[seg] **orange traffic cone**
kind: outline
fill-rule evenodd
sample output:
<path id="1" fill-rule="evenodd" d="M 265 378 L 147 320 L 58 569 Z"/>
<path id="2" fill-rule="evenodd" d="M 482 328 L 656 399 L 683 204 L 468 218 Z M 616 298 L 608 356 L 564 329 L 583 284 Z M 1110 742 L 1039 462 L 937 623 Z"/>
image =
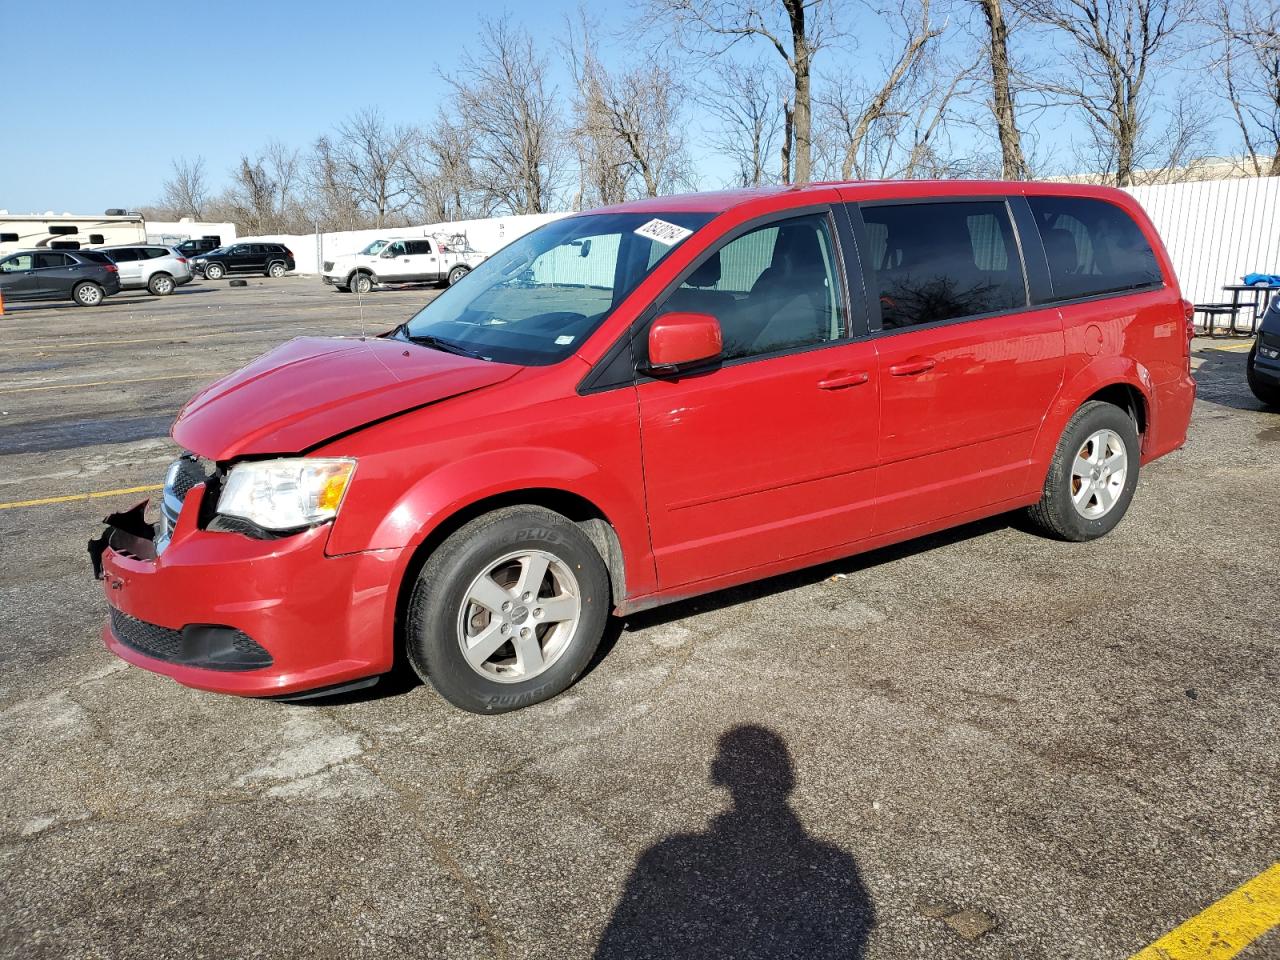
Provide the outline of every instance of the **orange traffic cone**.
<path id="1" fill-rule="evenodd" d="M 5 315 L 3 294 L 0 290 L 0 316 Z"/>

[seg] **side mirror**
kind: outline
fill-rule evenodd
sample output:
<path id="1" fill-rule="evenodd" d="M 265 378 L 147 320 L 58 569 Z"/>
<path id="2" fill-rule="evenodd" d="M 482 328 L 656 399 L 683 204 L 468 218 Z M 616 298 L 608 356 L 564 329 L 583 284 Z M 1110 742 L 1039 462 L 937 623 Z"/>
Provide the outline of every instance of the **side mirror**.
<path id="1" fill-rule="evenodd" d="M 656 371 L 672 371 L 679 367 L 716 358 L 723 352 L 723 340 L 721 328 L 717 319 L 711 315 L 694 313 L 668 313 L 657 318 L 651 326 L 648 339 L 649 368 Z"/>

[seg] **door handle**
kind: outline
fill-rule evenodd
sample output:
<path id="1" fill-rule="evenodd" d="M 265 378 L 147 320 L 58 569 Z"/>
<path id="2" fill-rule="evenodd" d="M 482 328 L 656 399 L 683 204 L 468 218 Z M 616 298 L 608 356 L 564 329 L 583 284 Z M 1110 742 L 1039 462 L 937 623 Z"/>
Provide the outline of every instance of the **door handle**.
<path id="1" fill-rule="evenodd" d="M 865 371 L 852 372 L 854 373 L 835 372 L 818 382 L 818 388 L 826 390 L 833 390 L 865 384 L 869 379 L 869 374 Z"/>
<path id="2" fill-rule="evenodd" d="M 916 357 L 890 366 L 889 371 L 892 376 L 911 376 L 926 372 L 934 368 L 936 361 L 933 357 Z"/>

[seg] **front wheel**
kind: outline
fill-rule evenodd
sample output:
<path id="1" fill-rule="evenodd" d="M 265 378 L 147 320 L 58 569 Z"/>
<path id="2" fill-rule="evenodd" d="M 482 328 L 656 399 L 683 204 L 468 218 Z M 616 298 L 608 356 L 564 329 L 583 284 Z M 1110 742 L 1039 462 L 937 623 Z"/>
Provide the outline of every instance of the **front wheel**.
<path id="1" fill-rule="evenodd" d="M 349 284 L 350 289 L 358 294 L 367 294 L 372 290 L 373 284 L 372 278 L 367 274 L 357 274 L 350 279 Z"/>
<path id="2" fill-rule="evenodd" d="M 210 280 L 216 280 L 220 279 L 224 276 L 225 271 L 222 265 L 215 263 L 211 263 L 206 265 L 204 269 L 205 277 Z"/>
<path id="3" fill-rule="evenodd" d="M 470 272 L 469 268 L 462 265 L 457 265 L 449 273 L 447 279 L 448 285 L 451 286 L 458 282 Z"/>
<path id="4" fill-rule="evenodd" d="M 266 275 L 276 279 L 282 278 L 286 275 L 287 271 L 285 264 L 278 262 L 274 262 L 269 265 Z"/>
<path id="5" fill-rule="evenodd" d="M 1111 531 L 1122 519 L 1131 501 L 1138 479 L 1140 452 L 1138 433 L 1133 419 L 1124 411 L 1109 403 L 1090 401 L 1077 410 L 1068 423 L 1052 459 L 1041 500 L 1027 511 L 1030 519 L 1045 533 L 1063 540 L 1081 542 L 1096 539 Z"/>
<path id="6" fill-rule="evenodd" d="M 427 561 L 417 579 L 410 602 L 406 641 L 408 657 L 416 672 L 454 705 L 474 713 L 502 713 L 544 701 L 567 689 L 587 666 L 601 639 L 610 607 L 609 579 L 599 555 L 581 528 L 560 514 L 539 507 L 523 506 L 502 509 L 470 521 L 443 542 Z"/>
<path id="7" fill-rule="evenodd" d="M 84 282 L 77 285 L 72 292 L 72 296 L 77 305 L 84 306 L 96 306 L 102 303 L 105 295 L 102 287 L 93 282 Z"/>
<path id="8" fill-rule="evenodd" d="M 1255 371 L 1256 345 L 1250 352 L 1247 363 L 1246 374 L 1248 385 L 1251 391 L 1260 402 L 1267 406 L 1280 407 L 1280 387 L 1273 383 L 1264 381 Z"/>
<path id="9" fill-rule="evenodd" d="M 148 290 L 152 295 L 161 296 L 166 296 L 172 293 L 175 287 L 173 278 L 167 274 L 159 273 L 153 275 L 148 282 Z"/>

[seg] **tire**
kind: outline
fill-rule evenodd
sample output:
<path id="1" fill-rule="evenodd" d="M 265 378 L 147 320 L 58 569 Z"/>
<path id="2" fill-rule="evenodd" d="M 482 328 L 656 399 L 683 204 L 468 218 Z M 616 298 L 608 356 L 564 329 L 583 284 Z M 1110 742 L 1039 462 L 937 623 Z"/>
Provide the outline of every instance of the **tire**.
<path id="1" fill-rule="evenodd" d="M 96 283 L 88 282 L 83 282 L 73 287 L 72 297 L 77 305 L 89 307 L 101 305 L 105 298 L 104 289 Z"/>
<path id="2" fill-rule="evenodd" d="M 206 279 L 213 280 L 220 280 L 225 274 L 225 269 L 220 263 L 210 263 L 205 266 L 204 271 Z"/>
<path id="3" fill-rule="evenodd" d="M 287 274 L 287 268 L 285 264 L 277 261 L 269 264 L 266 273 L 267 276 L 277 279 L 282 278 Z"/>
<path id="4" fill-rule="evenodd" d="M 409 605 L 406 640 L 408 659 L 417 673 L 453 705 L 473 713 L 496 714 L 522 708 L 550 699 L 569 687 L 589 663 L 601 640 L 611 604 L 608 574 L 595 547 L 578 526 L 560 514 L 540 507 L 519 506 L 501 509 L 472 520 L 446 539 L 430 556 L 418 576 Z M 546 571 L 537 588 L 517 593 L 532 561 Z M 462 647 L 469 641 L 479 640 L 476 653 L 469 660 Z M 492 598 L 487 605 L 477 601 L 476 596 Z"/>
<path id="5" fill-rule="evenodd" d="M 173 279 L 168 273 L 157 273 L 152 275 L 148 282 L 147 289 L 152 295 L 159 296 L 166 296 L 171 294 L 175 288 L 175 284 Z"/>
<path id="6" fill-rule="evenodd" d="M 1256 343 L 1248 355 L 1246 375 L 1249 388 L 1256 398 L 1266 406 L 1275 407 L 1280 407 L 1280 388 L 1273 384 L 1265 382 L 1256 375 L 1255 368 Z"/>
<path id="7" fill-rule="evenodd" d="M 348 283 L 349 289 L 358 294 L 366 294 L 371 292 L 373 285 L 372 277 L 366 273 L 358 273 L 352 275 Z"/>
<path id="8" fill-rule="evenodd" d="M 1140 448 L 1136 425 L 1127 412 L 1110 403 L 1091 401 L 1084 404 L 1069 420 L 1052 459 L 1041 500 L 1027 510 L 1030 519 L 1043 533 L 1062 540 L 1082 542 L 1099 538 L 1112 530 L 1122 519 L 1132 499 L 1139 473 Z M 1122 468 L 1123 476 L 1115 476 Z"/>
<path id="9" fill-rule="evenodd" d="M 457 265 L 449 273 L 447 279 L 448 286 L 452 286 L 458 282 L 470 272 L 470 268 L 463 265 Z"/>

